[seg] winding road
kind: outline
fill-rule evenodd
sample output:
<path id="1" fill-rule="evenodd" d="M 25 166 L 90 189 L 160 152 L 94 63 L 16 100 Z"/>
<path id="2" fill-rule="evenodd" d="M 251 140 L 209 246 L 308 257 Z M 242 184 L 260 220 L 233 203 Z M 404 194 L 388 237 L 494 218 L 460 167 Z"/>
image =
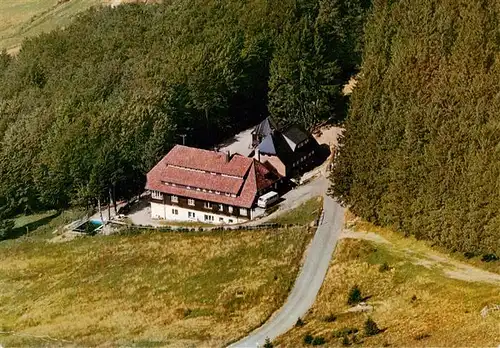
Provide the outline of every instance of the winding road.
<path id="1" fill-rule="evenodd" d="M 262 346 L 267 338 L 272 340 L 278 336 L 286 332 L 294 326 L 298 318 L 304 316 L 313 304 L 322 284 L 327 272 L 331 258 L 342 229 L 344 217 L 344 209 L 330 197 L 325 195 L 324 202 L 324 211 L 323 218 L 306 252 L 306 259 L 292 290 L 284 305 L 262 326 L 255 330 L 246 337 L 228 347 L 257 347 Z"/>

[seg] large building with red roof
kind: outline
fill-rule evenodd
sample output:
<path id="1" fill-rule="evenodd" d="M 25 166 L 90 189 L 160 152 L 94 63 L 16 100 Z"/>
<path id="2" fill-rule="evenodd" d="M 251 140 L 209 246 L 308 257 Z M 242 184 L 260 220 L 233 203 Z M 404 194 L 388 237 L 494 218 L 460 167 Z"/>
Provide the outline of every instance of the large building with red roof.
<path id="1" fill-rule="evenodd" d="M 182 221 L 197 221 L 228 224 L 242 222 L 253 218 L 255 204 L 258 197 L 271 190 L 276 189 L 282 178 L 272 166 L 241 155 L 218 152 L 177 145 L 147 174 L 147 182 L 146 187 L 151 193 L 151 218 Z"/>

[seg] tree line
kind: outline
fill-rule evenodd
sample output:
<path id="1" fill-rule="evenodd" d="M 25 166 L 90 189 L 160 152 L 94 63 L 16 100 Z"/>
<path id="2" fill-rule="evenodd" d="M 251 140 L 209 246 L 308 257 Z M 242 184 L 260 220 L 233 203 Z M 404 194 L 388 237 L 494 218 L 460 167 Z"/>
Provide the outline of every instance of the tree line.
<path id="1" fill-rule="evenodd" d="M 355 213 L 377 224 L 393 227 L 409 235 L 427 239 L 453 250 L 471 253 L 500 254 L 500 97 L 500 44 L 498 26 L 500 10 L 495 0 L 460 0 L 377 0 L 366 24 L 362 67 L 359 80 L 352 97 L 350 111 L 337 155 L 337 164 L 334 169 L 332 192 Z"/>
<path id="2" fill-rule="evenodd" d="M 261 0 L 237 1 L 201 0 L 190 1 L 172 0 L 152 5 L 127 4 L 113 8 L 94 8 L 82 14 L 69 26 L 25 41 L 19 54 L 13 58 L 3 52 L 0 57 L 0 221 L 17 213 L 52 208 L 61 209 L 73 205 L 93 205 L 97 199 L 129 198 L 144 187 L 146 173 L 175 144 L 181 142 L 180 134 L 186 134 L 187 145 L 209 148 L 228 135 L 249 126 L 269 115 L 309 127 L 324 119 L 338 117 L 333 106 L 340 100 L 339 85 L 346 74 L 360 65 L 362 41 L 360 34 L 371 2 L 364 0 Z"/>

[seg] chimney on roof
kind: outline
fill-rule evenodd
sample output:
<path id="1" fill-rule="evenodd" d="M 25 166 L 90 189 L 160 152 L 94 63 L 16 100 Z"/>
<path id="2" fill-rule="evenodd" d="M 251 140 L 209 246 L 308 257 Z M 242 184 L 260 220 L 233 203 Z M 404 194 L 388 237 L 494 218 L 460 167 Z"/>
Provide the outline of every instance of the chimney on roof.
<path id="1" fill-rule="evenodd" d="M 255 150 L 255 153 L 254 158 L 258 161 L 260 162 L 260 151 L 257 147 Z"/>
<path id="2" fill-rule="evenodd" d="M 229 162 L 231 158 L 231 154 L 229 150 L 227 152 L 226 150 L 225 157 L 225 162 L 227 163 Z"/>

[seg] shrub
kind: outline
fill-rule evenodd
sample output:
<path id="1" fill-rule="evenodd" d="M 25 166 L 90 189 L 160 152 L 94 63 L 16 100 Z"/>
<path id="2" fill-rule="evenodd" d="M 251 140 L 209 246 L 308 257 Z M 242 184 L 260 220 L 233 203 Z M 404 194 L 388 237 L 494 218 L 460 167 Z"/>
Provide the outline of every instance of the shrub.
<path id="1" fill-rule="evenodd" d="M 307 334 L 305 335 L 303 340 L 305 344 L 311 344 L 313 340 L 313 336 L 309 334 Z"/>
<path id="2" fill-rule="evenodd" d="M 312 341 L 312 345 L 314 346 L 317 346 L 325 344 L 326 342 L 325 338 L 321 336 L 317 336 L 319 337 L 315 337 Z"/>
<path id="3" fill-rule="evenodd" d="M 361 291 L 357 285 L 353 286 L 355 287 L 352 287 L 350 291 L 349 291 L 347 303 L 350 305 L 354 305 L 362 301 Z"/>
<path id="4" fill-rule="evenodd" d="M 391 268 L 387 262 L 385 262 L 379 266 L 379 272 L 385 272 L 390 270 Z"/>
<path id="5" fill-rule="evenodd" d="M 413 295 L 411 299 L 412 302 L 415 302 L 417 300 L 417 296 L 415 295 Z"/>
<path id="6" fill-rule="evenodd" d="M 364 327 L 365 335 L 368 336 L 372 336 L 377 334 L 381 331 L 380 330 L 374 320 L 370 318 L 368 318 L 365 322 Z"/>
<path id="7" fill-rule="evenodd" d="M 358 332 L 358 329 L 356 328 L 352 328 L 346 327 L 339 330 L 335 330 L 333 333 L 334 337 L 340 338 L 341 337 L 347 336 L 351 334 L 354 334 Z"/>
<path id="8" fill-rule="evenodd" d="M 263 348 L 273 348 L 273 344 L 269 338 L 268 336 L 265 340 L 265 342 L 263 346 Z"/>
<path id="9" fill-rule="evenodd" d="M 327 315 L 324 319 L 324 321 L 328 322 L 332 322 L 336 321 L 337 317 L 335 315 L 331 314 Z"/>
<path id="10" fill-rule="evenodd" d="M 0 241 L 4 239 L 7 239 L 11 233 L 14 227 L 14 221 L 10 220 L 2 219 L 0 217 Z"/>
<path id="11" fill-rule="evenodd" d="M 473 252 L 465 252 L 464 255 L 465 258 L 470 259 L 476 256 L 477 255 Z"/>
<path id="12" fill-rule="evenodd" d="M 484 256 L 483 254 L 481 261 L 486 262 L 498 261 L 500 259 L 497 255 L 493 254 L 485 254 Z"/>
<path id="13" fill-rule="evenodd" d="M 351 344 L 351 343 L 348 336 L 346 335 L 344 335 L 341 342 L 342 346 L 350 346 Z"/>
<path id="14" fill-rule="evenodd" d="M 297 320 L 296 324 L 295 322 L 295 327 L 301 327 L 305 325 L 303 324 L 305 324 L 303 320 L 299 317 Z"/>
<path id="15" fill-rule="evenodd" d="M 430 334 L 426 333 L 424 333 L 416 335 L 414 339 L 417 340 L 422 340 L 426 338 L 430 337 Z"/>

